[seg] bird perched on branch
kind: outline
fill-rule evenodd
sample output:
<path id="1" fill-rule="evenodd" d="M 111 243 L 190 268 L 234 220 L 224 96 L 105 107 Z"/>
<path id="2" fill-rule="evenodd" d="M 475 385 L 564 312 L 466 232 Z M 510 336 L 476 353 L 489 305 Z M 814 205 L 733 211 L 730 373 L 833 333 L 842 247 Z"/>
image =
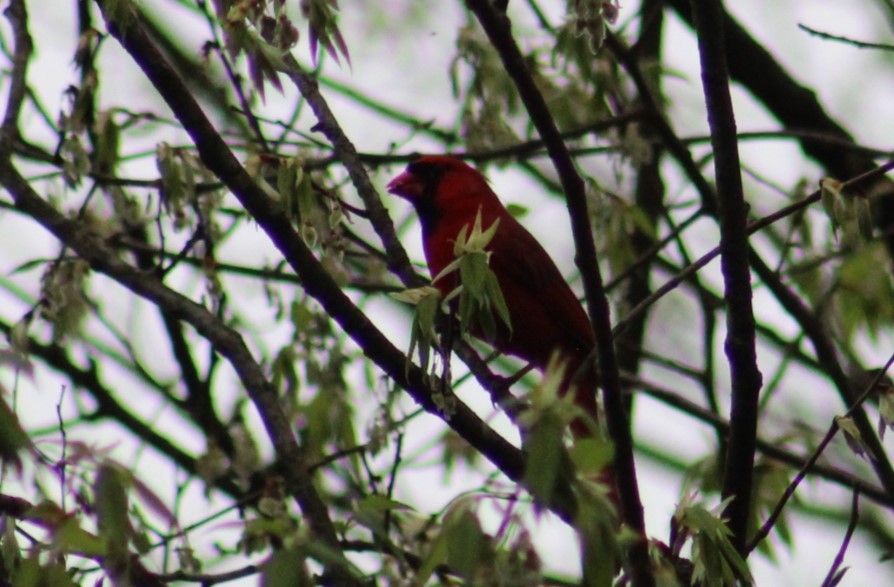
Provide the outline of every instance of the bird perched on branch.
<path id="1" fill-rule="evenodd" d="M 494 320 L 488 329 L 472 325 L 471 333 L 485 339 L 499 351 L 521 358 L 543 372 L 556 352 L 565 363 L 565 372 L 559 388 L 559 394 L 573 393 L 574 401 L 590 418 L 576 418 L 570 425 L 575 438 L 591 436 L 598 414 L 596 399 L 597 377 L 595 367 L 587 358 L 594 345 L 594 336 L 586 313 L 559 270 L 538 241 L 507 211 L 482 174 L 459 159 L 446 156 L 423 156 L 410 163 L 405 172 L 388 183 L 388 191 L 411 202 L 416 210 L 422 227 L 425 256 L 434 284 L 444 296 L 450 295 L 458 285 L 460 271 L 449 271 L 457 255 L 457 243 L 478 223 L 484 230 L 495 229 L 484 247 L 488 256 L 488 264 L 499 286 L 508 320 Z"/>

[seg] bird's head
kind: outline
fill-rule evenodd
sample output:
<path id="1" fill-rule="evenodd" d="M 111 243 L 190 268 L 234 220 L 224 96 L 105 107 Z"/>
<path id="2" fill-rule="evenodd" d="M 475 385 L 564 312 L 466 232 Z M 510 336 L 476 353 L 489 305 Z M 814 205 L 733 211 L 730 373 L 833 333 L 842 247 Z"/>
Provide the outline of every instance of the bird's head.
<path id="1" fill-rule="evenodd" d="M 420 157 L 411 162 L 403 173 L 387 184 L 388 192 L 410 201 L 414 205 L 424 224 L 432 217 L 451 212 L 464 213 L 469 210 L 474 214 L 478 207 L 489 204 L 488 200 L 498 201 L 490 189 L 484 176 L 466 163 L 454 157 L 429 155 Z"/>

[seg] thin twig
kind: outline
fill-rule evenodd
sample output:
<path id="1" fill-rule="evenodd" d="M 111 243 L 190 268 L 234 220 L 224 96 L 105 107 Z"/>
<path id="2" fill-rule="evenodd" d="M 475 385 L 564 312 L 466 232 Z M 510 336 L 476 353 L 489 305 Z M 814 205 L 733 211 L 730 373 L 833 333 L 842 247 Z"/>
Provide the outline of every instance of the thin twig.
<path id="1" fill-rule="evenodd" d="M 799 23 L 797 27 L 812 35 L 826 40 L 837 41 L 861 49 L 875 49 L 894 52 L 894 45 L 874 43 L 860 41 L 846 37 L 832 34 L 820 31 Z"/>
<path id="2" fill-rule="evenodd" d="M 839 571 L 850 543 L 859 521 L 859 497 L 860 493 L 856 487 L 853 492 L 850 520 L 844 538 L 831 567 L 821 587 L 834 587 L 839 584 L 843 575 L 844 571 Z"/>

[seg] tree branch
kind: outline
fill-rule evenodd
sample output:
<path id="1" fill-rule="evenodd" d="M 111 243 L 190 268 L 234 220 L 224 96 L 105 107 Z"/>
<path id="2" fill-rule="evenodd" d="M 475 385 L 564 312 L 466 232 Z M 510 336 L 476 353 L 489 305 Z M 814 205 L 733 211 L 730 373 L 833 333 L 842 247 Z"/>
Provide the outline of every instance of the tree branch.
<path id="1" fill-rule="evenodd" d="M 733 499 L 727 509 L 733 544 L 745 555 L 751 498 L 759 397 L 762 381 L 756 358 L 756 330 L 752 301 L 747 222 L 748 212 L 744 197 L 737 143 L 735 118 L 730 93 L 723 30 L 723 0 L 693 0 L 692 7 L 699 48 L 704 92 L 715 160 L 720 228 L 721 264 L 724 283 L 724 297 L 727 303 L 727 334 L 725 348 L 729 363 L 732 389 L 731 424 L 724 469 L 722 496 Z"/>
<path id="2" fill-rule="evenodd" d="M 15 42 L 13 51 L 12 66 L 8 91 L 7 104 L 2 123 L 2 131 L 12 137 L 18 137 L 19 133 L 18 124 L 22 106 L 28 92 L 26 77 L 28 65 L 33 49 L 33 43 L 28 28 L 28 15 L 24 0 L 12 0 L 4 12 L 12 28 Z"/>

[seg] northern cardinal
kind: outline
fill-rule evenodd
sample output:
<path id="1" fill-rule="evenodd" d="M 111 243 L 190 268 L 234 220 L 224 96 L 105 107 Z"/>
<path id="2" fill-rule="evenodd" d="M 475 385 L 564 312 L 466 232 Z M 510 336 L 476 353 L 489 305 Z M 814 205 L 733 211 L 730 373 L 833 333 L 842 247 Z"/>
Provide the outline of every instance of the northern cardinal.
<path id="1" fill-rule="evenodd" d="M 491 252 L 489 265 L 497 279 L 509 311 L 511 330 L 499 323 L 494 340 L 488 340 L 497 350 L 526 360 L 543 371 L 556 350 L 566 362 L 565 380 L 560 391 L 565 394 L 573 387 L 575 401 L 594 421 L 597 415 L 596 392 L 597 376 L 592 364 L 584 366 L 594 343 L 594 336 L 588 318 L 579 301 L 548 254 L 534 237 L 507 211 L 482 174 L 459 159 L 446 156 L 423 156 L 410 163 L 405 172 L 388 183 L 388 191 L 410 201 L 415 208 L 422 226 L 424 250 L 429 270 L 433 279 L 454 260 L 454 243 L 463 226 L 471 227 L 480 211 L 483 229 L 499 220 L 498 229 L 486 249 Z M 457 285 L 454 273 L 434 282 L 445 296 Z M 575 437 L 591 436 L 585 421 L 574 420 L 570 426 Z M 574 376 L 583 367 L 581 376 Z"/>

